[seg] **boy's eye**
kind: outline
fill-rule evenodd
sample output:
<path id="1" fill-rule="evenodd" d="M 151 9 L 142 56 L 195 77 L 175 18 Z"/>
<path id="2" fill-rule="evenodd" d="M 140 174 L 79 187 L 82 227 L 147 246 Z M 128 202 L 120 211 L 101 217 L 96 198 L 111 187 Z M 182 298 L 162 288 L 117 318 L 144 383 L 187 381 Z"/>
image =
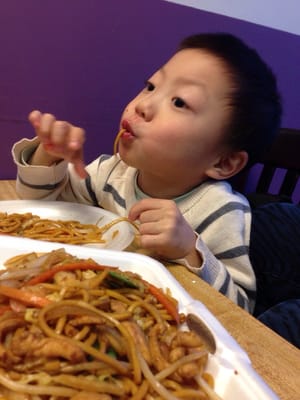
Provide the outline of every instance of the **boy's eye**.
<path id="1" fill-rule="evenodd" d="M 173 101 L 173 105 L 174 103 L 175 107 L 179 108 L 183 108 L 187 106 L 185 102 L 180 98 L 174 98 Z"/>
<path id="2" fill-rule="evenodd" d="M 151 82 L 147 81 L 145 85 L 146 85 L 146 90 L 148 91 L 152 91 L 156 88 L 155 87 Z"/>

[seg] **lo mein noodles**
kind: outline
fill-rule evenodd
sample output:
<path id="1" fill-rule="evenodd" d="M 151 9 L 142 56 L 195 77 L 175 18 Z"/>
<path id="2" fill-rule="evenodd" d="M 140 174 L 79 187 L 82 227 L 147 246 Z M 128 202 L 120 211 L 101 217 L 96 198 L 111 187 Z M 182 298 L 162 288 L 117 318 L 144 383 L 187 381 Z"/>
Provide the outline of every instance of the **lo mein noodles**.
<path id="1" fill-rule="evenodd" d="M 102 226 L 98 226 L 97 224 L 83 224 L 78 221 L 70 220 L 52 220 L 40 217 L 31 213 L 13 213 L 9 214 L 4 212 L 0 212 L 0 234 L 25 237 L 33 239 L 70 244 L 81 244 L 102 243 L 106 242 L 102 235 L 118 223 L 125 221 L 135 226 L 135 224 L 130 221 L 125 217 L 116 218 L 116 219 Z M 118 230 L 115 230 L 112 235 L 114 237 L 118 234 Z"/>
<path id="2" fill-rule="evenodd" d="M 0 394 L 7 399 L 12 399 L 14 394 L 23 393 L 26 400 L 82 400 L 90 398 L 97 400 L 144 400 L 164 399 L 168 400 L 185 399 L 195 400 L 219 399 L 213 388 L 213 377 L 205 371 L 209 353 L 197 333 L 182 328 L 186 316 L 179 312 L 177 302 L 168 291 L 163 291 L 132 272 L 124 272 L 118 268 L 99 264 L 91 259 L 84 260 L 68 254 L 63 248 L 41 255 L 30 253 L 11 258 L 5 263 L 6 269 L 0 272 Z"/>

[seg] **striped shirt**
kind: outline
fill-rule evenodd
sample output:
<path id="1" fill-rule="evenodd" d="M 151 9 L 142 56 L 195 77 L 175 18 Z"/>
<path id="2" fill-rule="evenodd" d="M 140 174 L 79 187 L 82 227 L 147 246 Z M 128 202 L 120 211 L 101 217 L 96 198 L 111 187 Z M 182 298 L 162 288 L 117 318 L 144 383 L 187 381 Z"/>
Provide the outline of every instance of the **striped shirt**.
<path id="1" fill-rule="evenodd" d="M 202 257 L 203 262 L 200 268 L 191 267 L 185 260 L 175 260 L 181 262 L 189 269 L 230 299 L 247 310 L 253 311 L 256 287 L 255 276 L 249 258 L 249 247 L 251 220 L 251 211 L 247 199 L 239 193 L 233 191 L 228 182 L 208 180 L 175 201 L 178 207 L 184 217 L 198 235 L 196 246 Z M 138 201 L 135 182 L 138 171 L 134 168 L 127 166 L 117 155 L 113 156 L 102 155 L 86 167 L 89 177 L 83 181 L 79 179 L 73 169 L 72 165 L 64 161 L 49 167 L 28 165 L 26 161 L 36 145 L 36 139 L 30 140 L 24 139 L 14 145 L 12 152 L 14 160 L 18 168 L 17 183 L 17 192 L 21 198 L 30 199 L 57 200 L 69 201 L 98 206 L 121 216 L 126 216 L 133 204 Z"/>

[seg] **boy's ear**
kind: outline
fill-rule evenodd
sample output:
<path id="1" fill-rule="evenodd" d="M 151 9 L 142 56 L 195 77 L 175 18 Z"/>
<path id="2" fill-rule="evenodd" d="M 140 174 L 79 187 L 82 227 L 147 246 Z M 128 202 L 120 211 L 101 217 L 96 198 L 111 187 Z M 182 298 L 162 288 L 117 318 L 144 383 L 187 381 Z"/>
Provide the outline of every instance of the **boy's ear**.
<path id="1" fill-rule="evenodd" d="M 206 172 L 207 176 L 213 179 L 220 180 L 227 179 L 235 175 L 242 170 L 248 161 L 248 153 L 245 151 L 234 151 L 221 157 L 216 164 L 209 168 Z"/>

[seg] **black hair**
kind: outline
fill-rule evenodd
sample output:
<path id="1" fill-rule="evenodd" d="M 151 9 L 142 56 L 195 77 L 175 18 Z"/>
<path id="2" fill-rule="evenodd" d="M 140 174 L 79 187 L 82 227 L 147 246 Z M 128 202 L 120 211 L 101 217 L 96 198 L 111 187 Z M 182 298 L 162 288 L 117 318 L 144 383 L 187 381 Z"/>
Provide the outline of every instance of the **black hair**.
<path id="1" fill-rule="evenodd" d="M 181 41 L 178 51 L 186 49 L 201 49 L 218 58 L 222 61 L 229 73 L 233 81 L 234 86 L 229 99 L 232 110 L 231 120 L 224 129 L 228 145 L 235 150 L 243 150 L 247 151 L 249 157 L 248 166 L 252 165 L 256 162 L 260 160 L 264 153 L 268 150 L 280 128 L 282 111 L 281 100 L 277 87 L 276 79 L 270 67 L 264 62 L 255 49 L 249 47 L 240 39 L 228 33 L 206 33 L 189 36 Z"/>

